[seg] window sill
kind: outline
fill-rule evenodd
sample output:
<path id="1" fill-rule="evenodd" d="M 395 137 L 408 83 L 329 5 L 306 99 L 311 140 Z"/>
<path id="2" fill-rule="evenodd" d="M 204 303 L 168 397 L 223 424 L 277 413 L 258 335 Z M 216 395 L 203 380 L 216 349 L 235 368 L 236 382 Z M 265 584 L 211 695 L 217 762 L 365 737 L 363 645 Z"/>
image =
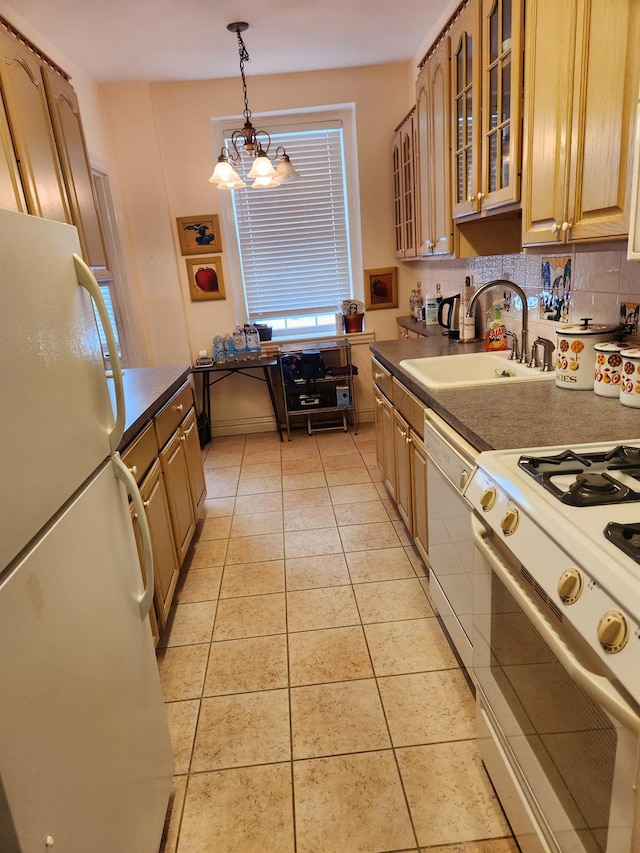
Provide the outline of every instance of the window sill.
<path id="1" fill-rule="evenodd" d="M 280 345 L 291 345 L 311 343 L 315 341 L 331 340 L 336 339 L 347 338 L 352 345 L 357 344 L 365 344 L 373 342 L 376 340 L 374 331 L 366 331 L 347 334 L 343 333 L 337 333 L 334 331 L 323 334 L 313 334 L 293 336 L 284 336 L 272 339 L 271 341 L 262 343 L 262 351 L 271 354 L 276 354 Z"/>

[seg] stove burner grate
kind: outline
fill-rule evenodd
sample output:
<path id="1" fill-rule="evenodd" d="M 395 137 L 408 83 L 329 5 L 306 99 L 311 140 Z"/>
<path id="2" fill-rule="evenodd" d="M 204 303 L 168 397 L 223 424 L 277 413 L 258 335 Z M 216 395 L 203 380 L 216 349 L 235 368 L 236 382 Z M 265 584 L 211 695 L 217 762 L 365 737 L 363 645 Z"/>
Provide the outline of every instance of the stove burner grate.
<path id="1" fill-rule="evenodd" d="M 635 491 L 606 472 L 619 471 L 632 478 L 640 480 L 640 447 L 620 445 L 609 451 L 580 454 L 570 449 L 554 455 L 546 456 L 521 456 L 518 462 L 519 467 L 562 502 L 570 506 L 583 507 L 635 501 L 640 501 L 640 491 Z M 552 478 L 560 476 L 576 476 L 575 481 L 565 488 L 558 486 Z"/>
<path id="2" fill-rule="evenodd" d="M 640 563 L 640 523 L 623 524 L 611 522 L 606 525 L 604 532 L 606 538 L 613 544 L 634 560 L 636 563 Z"/>

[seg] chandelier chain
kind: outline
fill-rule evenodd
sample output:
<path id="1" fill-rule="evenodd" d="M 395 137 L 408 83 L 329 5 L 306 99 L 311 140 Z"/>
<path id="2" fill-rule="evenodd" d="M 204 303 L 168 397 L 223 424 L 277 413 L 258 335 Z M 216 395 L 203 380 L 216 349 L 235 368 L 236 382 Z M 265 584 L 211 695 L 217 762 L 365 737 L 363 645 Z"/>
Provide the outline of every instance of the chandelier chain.
<path id="1" fill-rule="evenodd" d="M 248 95 L 244 69 L 244 63 L 250 61 L 250 57 L 245 44 L 242 38 L 240 31 L 235 32 L 237 36 L 240 62 L 240 69 L 242 81 L 244 103 L 245 107 L 243 114 L 247 121 L 251 118 L 251 112 L 248 103 Z"/>

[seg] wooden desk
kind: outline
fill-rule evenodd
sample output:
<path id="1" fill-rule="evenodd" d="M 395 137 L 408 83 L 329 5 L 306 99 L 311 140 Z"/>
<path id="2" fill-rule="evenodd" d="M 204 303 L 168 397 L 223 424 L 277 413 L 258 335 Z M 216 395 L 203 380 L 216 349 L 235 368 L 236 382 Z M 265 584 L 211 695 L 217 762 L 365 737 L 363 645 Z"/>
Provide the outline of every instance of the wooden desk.
<path id="1" fill-rule="evenodd" d="M 224 362 L 202 367 L 198 366 L 192 368 L 191 371 L 194 376 L 200 374 L 202 378 L 202 412 L 200 416 L 199 430 L 201 446 L 211 440 L 210 409 L 210 387 L 214 385 L 231 375 L 238 374 L 266 383 L 276 424 L 282 442 L 283 434 L 278 412 L 270 370 L 279 364 L 277 356 L 261 358 L 246 358 L 242 360 Z M 212 373 L 222 373 L 216 378 L 209 378 Z M 262 370 L 262 376 L 256 375 L 255 371 Z"/>

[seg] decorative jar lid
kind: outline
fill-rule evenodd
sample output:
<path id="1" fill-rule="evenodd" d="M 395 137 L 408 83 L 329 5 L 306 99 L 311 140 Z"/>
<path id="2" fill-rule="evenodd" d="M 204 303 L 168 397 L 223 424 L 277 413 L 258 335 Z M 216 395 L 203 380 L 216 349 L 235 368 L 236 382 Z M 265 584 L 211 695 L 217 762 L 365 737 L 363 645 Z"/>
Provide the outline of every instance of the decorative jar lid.
<path id="1" fill-rule="evenodd" d="M 631 346 L 631 344 L 624 342 L 613 342 L 609 341 L 600 343 L 594 345 L 594 349 L 599 352 L 619 352 L 623 350 L 627 351 Z"/>
<path id="2" fill-rule="evenodd" d="M 587 335 L 606 334 L 615 332 L 619 328 L 615 325 L 603 324 L 590 324 L 590 318 L 583 318 L 583 325 L 570 325 L 557 330 L 557 334 L 566 336 L 577 335 L 582 336 Z"/>

